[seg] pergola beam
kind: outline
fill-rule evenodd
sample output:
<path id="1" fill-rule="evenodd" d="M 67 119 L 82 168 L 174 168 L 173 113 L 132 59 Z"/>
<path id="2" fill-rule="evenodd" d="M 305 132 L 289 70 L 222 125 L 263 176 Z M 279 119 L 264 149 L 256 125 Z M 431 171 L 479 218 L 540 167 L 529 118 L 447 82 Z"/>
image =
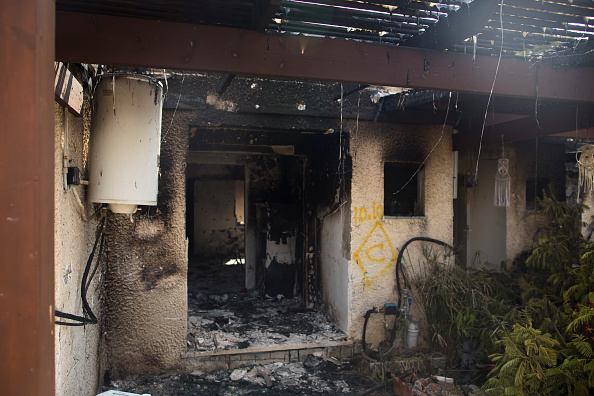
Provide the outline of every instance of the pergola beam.
<path id="1" fill-rule="evenodd" d="M 477 56 L 474 61 L 471 55 L 365 43 L 356 41 L 296 35 L 283 35 L 220 27 L 118 17 L 64 12 L 56 12 L 56 58 L 61 61 L 218 72 L 222 73 L 332 81 L 487 94 L 491 91 L 498 61 L 495 57 Z M 531 98 L 548 99 L 585 102 L 594 102 L 594 68 L 588 67 L 555 70 L 546 65 L 538 65 L 520 60 L 503 58 L 500 64 L 493 93 L 497 95 Z"/>
<path id="2" fill-rule="evenodd" d="M 3 395 L 32 395 L 47 396 L 54 395 L 54 225 L 54 103 L 54 18 L 55 2 L 50 0 L 3 1 L 0 5 L 0 46 L 2 53 L 0 57 L 0 125 L 2 140 L 0 148 L 0 254 L 0 386 Z"/>

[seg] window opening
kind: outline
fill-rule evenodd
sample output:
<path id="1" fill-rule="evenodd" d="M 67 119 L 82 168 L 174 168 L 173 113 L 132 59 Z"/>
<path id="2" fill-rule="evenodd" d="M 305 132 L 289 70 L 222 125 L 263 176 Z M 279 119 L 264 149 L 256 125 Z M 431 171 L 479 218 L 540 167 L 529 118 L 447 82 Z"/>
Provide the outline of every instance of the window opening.
<path id="1" fill-rule="evenodd" d="M 385 216 L 392 217 L 415 217 L 424 216 L 424 167 L 419 164 L 411 163 L 385 162 L 384 167 L 384 206 Z"/>

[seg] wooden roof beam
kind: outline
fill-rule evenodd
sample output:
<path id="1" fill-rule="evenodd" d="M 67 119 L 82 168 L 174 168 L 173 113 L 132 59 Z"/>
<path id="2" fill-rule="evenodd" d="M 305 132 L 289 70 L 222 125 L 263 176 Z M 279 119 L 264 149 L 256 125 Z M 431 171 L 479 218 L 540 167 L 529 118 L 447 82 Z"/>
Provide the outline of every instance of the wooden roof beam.
<path id="1" fill-rule="evenodd" d="M 332 81 L 461 92 L 488 94 L 491 90 L 498 61 L 495 57 L 477 56 L 474 61 L 471 55 L 365 43 L 357 41 L 314 37 L 299 35 L 286 35 L 212 26 L 63 12 L 56 12 L 56 59 L 63 62 L 87 63 L 216 72 L 233 74 Z M 546 65 L 538 65 L 520 60 L 501 58 L 493 93 L 498 95 L 534 98 L 538 90 L 539 99 L 549 99 L 586 102 L 594 102 L 594 69 L 590 67 L 554 69 Z"/>

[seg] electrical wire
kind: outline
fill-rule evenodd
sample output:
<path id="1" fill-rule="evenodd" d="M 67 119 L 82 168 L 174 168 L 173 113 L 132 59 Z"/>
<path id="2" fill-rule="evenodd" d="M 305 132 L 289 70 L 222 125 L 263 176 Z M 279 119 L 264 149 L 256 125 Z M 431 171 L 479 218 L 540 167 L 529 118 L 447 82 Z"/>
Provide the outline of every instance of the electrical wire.
<path id="1" fill-rule="evenodd" d="M 182 75 L 182 80 L 180 86 L 180 90 L 177 102 L 171 120 L 170 124 L 167 130 L 163 136 L 162 135 L 161 141 L 165 141 L 165 139 L 169 132 L 172 126 L 178 107 L 181 99 L 184 81 L 185 79 L 185 75 Z"/>
<path id="2" fill-rule="evenodd" d="M 504 0 L 501 0 L 500 7 L 499 15 L 500 19 L 501 42 L 500 51 L 496 68 L 494 77 L 487 104 L 484 117 L 483 124 L 481 130 L 478 153 L 477 158 L 475 172 L 475 178 L 478 178 L 479 162 L 481 152 L 482 148 L 482 143 L 489 107 L 492 97 L 494 89 L 494 86 L 496 82 L 502 56 L 504 42 L 503 31 L 503 8 Z"/>
<path id="3" fill-rule="evenodd" d="M 97 264 L 100 261 L 104 243 L 104 230 L 106 219 L 104 216 L 99 225 L 99 232 L 97 236 L 91 252 L 87 261 L 81 282 L 81 297 L 83 309 L 83 316 L 76 315 L 62 312 L 58 310 L 55 311 L 55 316 L 60 318 L 72 320 L 73 322 L 55 321 L 55 324 L 69 326 L 83 326 L 87 324 L 97 324 L 98 320 L 87 301 L 87 292 L 91 281 L 97 269 L 97 265 L 95 267 L 90 277 L 89 274 L 98 244 L 100 245 L 99 251 L 97 257 Z"/>
<path id="4" fill-rule="evenodd" d="M 406 183 L 398 190 L 393 194 L 396 195 L 402 191 L 416 176 L 425 164 L 434 151 L 441 141 L 443 137 L 446 124 L 448 118 L 451 99 L 451 91 L 449 95 L 446 113 L 443 124 L 441 129 L 441 133 L 439 138 L 423 161 L 414 173 Z"/>

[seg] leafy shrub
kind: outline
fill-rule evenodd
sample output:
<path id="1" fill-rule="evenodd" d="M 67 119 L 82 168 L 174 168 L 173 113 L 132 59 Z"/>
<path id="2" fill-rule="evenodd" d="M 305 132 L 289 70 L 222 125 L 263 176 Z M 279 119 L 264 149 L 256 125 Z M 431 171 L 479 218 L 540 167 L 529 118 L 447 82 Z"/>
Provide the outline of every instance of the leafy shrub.
<path id="1" fill-rule="evenodd" d="M 496 353 L 489 356 L 497 363 L 484 387 L 489 394 L 524 395 L 530 394 L 549 395 L 589 395 L 594 386 L 594 246 L 584 239 L 581 233 L 583 205 L 571 206 L 553 199 L 551 194 L 546 194 L 541 203 L 542 213 L 549 217 L 551 226 L 537 242 L 527 263 L 532 269 L 522 283 L 525 309 L 511 311 L 508 318 L 516 323 L 511 331 L 501 331 L 496 345 L 504 348 L 503 353 Z"/>

